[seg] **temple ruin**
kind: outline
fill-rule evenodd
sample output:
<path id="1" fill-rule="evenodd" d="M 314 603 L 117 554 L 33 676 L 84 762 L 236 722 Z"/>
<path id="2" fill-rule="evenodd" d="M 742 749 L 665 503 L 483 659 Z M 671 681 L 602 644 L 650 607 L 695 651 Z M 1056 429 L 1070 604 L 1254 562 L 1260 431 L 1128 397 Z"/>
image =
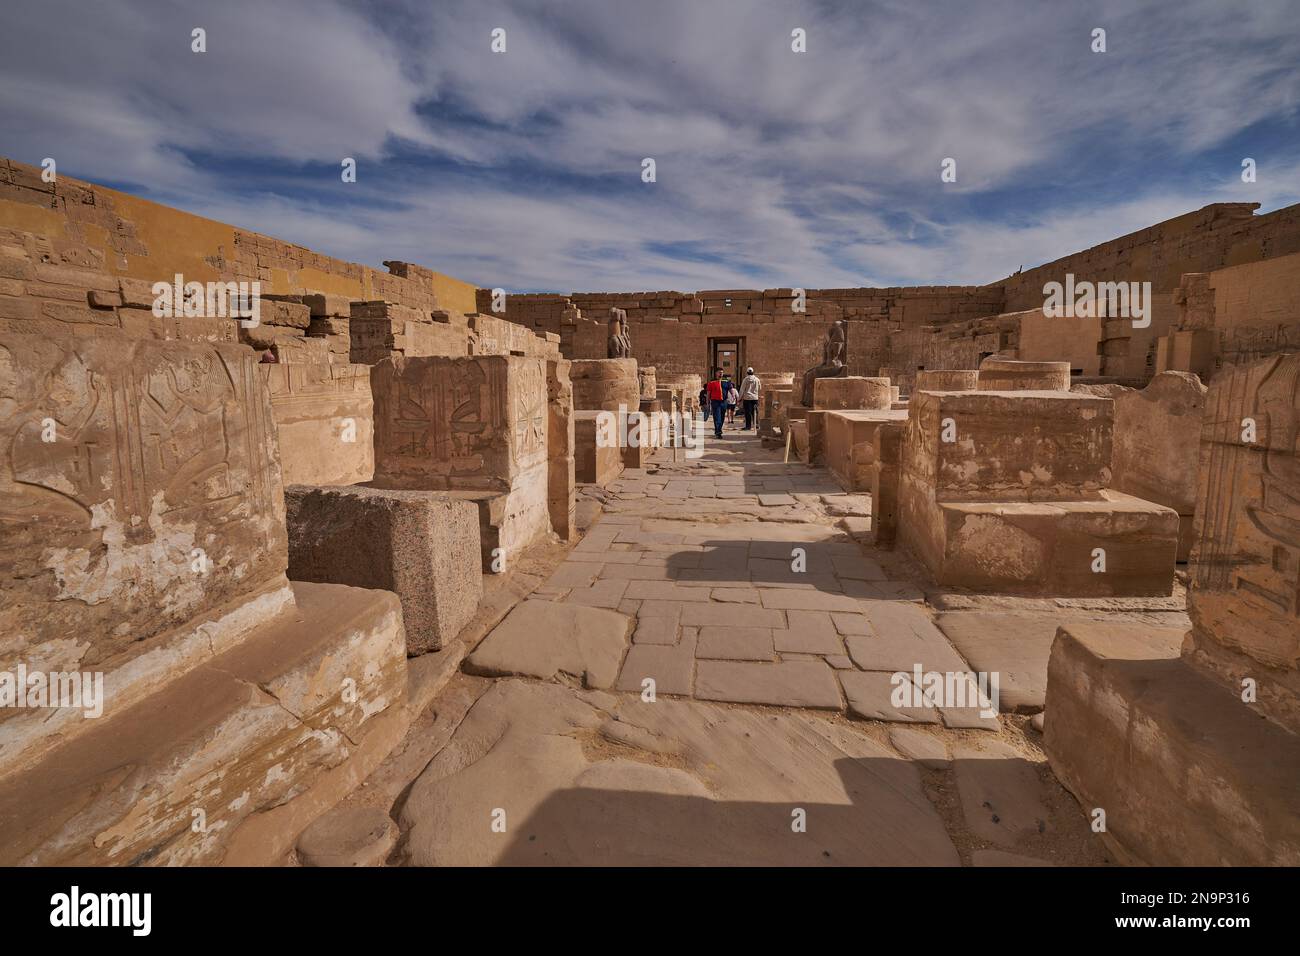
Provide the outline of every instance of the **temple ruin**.
<path id="1" fill-rule="evenodd" d="M 9 865 L 823 864 L 1055 864 L 1300 865 L 1300 205 L 1260 215 L 1251 203 L 1219 203 L 981 286 L 497 294 L 412 263 L 389 260 L 382 271 L 101 187 L 0 158 L 0 862 Z M 757 428 L 713 438 L 698 396 L 717 368 L 739 382 L 751 366 L 760 381 Z M 1149 282 L 1150 298 L 1127 314 L 1049 315 L 1044 289 L 1080 279 L 1118 289 Z M 803 840 L 789 840 L 792 807 L 818 820 Z"/>

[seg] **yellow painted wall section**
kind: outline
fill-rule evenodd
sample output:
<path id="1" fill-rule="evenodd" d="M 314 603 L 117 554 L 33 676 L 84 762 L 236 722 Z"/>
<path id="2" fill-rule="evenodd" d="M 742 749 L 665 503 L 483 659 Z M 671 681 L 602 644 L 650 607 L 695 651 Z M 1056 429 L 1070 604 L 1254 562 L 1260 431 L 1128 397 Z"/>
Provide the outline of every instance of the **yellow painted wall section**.
<path id="1" fill-rule="evenodd" d="M 301 263 L 276 263 L 262 273 L 245 276 L 262 280 L 264 294 L 333 293 L 356 299 L 390 298 L 376 289 L 378 284 L 391 288 L 408 281 L 436 295 L 439 308 L 468 313 L 476 311 L 476 286 L 431 270 L 423 281 L 398 279 L 387 272 L 317 253 L 312 250 L 105 187 L 61 176 L 53 192 L 40 181 L 40 169 L 0 158 L 0 227 L 41 234 L 54 239 L 74 239 L 104 254 L 104 267 L 113 274 L 155 282 L 171 280 L 178 272 L 188 281 L 229 280 L 245 239 L 259 238 L 269 245 L 296 251 Z M 128 225 L 134 240 L 124 252 L 106 225 L 79 217 L 79 211 L 96 207 L 108 210 Z M 77 205 L 88 192 L 94 204 Z M 7 172 L 12 182 L 2 181 Z"/>

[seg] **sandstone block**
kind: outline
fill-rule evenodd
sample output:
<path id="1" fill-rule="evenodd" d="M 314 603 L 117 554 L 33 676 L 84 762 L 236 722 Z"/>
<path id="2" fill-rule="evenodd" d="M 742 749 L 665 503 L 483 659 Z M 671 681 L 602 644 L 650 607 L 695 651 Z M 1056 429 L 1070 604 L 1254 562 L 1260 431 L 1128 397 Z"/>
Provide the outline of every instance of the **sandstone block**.
<path id="1" fill-rule="evenodd" d="M 1162 866 L 1294 866 L 1300 863 L 1300 817 L 1295 812 L 1300 766 L 1300 739 L 1240 700 L 1240 688 L 1228 689 L 1178 657 L 1182 630 L 1129 625 L 1072 623 L 1059 629 L 1049 663 L 1044 744 L 1054 772 L 1085 808 L 1104 807 L 1108 826 L 1102 838 L 1122 862 Z"/>
<path id="2" fill-rule="evenodd" d="M 290 553 L 289 576 L 294 580 L 341 584 L 393 591 L 401 599 L 408 653 L 412 656 L 439 649 L 451 641 L 476 613 L 482 592 L 479 541 L 479 517 L 475 504 L 431 492 L 386 490 L 363 487 L 324 488 L 296 485 L 286 488 Z"/>
<path id="3" fill-rule="evenodd" d="M 917 372 L 913 391 L 925 390 L 936 391 L 959 391 L 974 390 L 978 388 L 979 370 L 922 370 Z"/>
<path id="4" fill-rule="evenodd" d="M 842 376 L 815 380 L 813 384 L 814 409 L 889 409 L 892 395 L 889 379 Z"/>
<path id="5" fill-rule="evenodd" d="M 601 410 L 618 411 L 621 409 L 634 410 L 639 407 L 640 397 L 636 360 L 630 358 L 615 359 L 573 360 L 571 367 L 575 410 Z"/>
<path id="6" fill-rule="evenodd" d="M 373 407 L 368 366 L 360 365 L 305 365 L 259 364 L 257 368 L 270 396 L 286 484 L 345 485 L 370 481 L 374 474 Z"/>
<path id="7" fill-rule="evenodd" d="M 1048 361 L 1022 361 L 989 357 L 982 362 L 978 374 L 978 386 L 979 390 L 1000 391 L 1030 390 L 1034 391 L 1069 390 L 1071 370 L 1070 362 Z"/>
<path id="8" fill-rule="evenodd" d="M 923 392 L 913 395 L 903 460 L 904 471 L 929 487 L 940 500 L 1030 501 L 1095 499 L 1111 480 L 1113 402 L 1105 399 L 1065 392 Z"/>

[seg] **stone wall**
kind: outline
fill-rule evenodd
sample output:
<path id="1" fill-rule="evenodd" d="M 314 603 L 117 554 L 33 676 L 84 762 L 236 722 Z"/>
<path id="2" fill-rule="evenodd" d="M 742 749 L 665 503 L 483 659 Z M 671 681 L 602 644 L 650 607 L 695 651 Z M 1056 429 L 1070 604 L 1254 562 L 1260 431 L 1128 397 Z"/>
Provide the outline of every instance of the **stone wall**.
<path id="1" fill-rule="evenodd" d="M 807 289 L 805 312 L 795 312 L 792 289 L 746 290 L 716 290 L 697 292 L 596 293 L 508 295 L 502 317 L 536 331 L 558 334 L 564 356 L 573 359 L 606 358 L 606 314 L 615 307 L 627 310 L 634 354 L 640 366 L 655 366 L 660 380 L 708 372 L 710 339 L 743 338 L 744 344 L 740 361 L 766 379 L 798 373 L 820 362 L 826 329 L 837 318 L 848 322 L 849 373 L 872 376 L 888 357 L 890 331 L 902 328 L 918 328 L 927 323 L 948 323 L 1000 311 L 1000 290 L 974 287 L 919 287 L 871 289 Z M 479 289 L 479 312 L 491 311 L 491 290 Z"/>
<path id="2" fill-rule="evenodd" d="M 1087 281 L 1150 281 L 1154 293 L 1169 293 L 1178 287 L 1183 273 L 1205 272 L 1229 266 L 1300 252 L 1300 204 L 1262 215 L 1254 215 L 1259 203 L 1216 203 L 1028 270 L 1016 273 L 996 283 L 1005 292 L 1007 312 L 1042 308 L 1044 284 L 1053 281 L 1063 282 L 1067 272 Z"/>
<path id="3" fill-rule="evenodd" d="M 385 262 L 388 272 L 321 254 L 305 247 L 241 229 L 97 185 L 60 175 L 56 183 L 43 183 L 40 169 L 0 157 L 0 230 L 0 245 L 12 245 L 15 233 L 29 233 L 42 238 L 38 264 L 92 269 L 147 282 L 169 281 L 179 272 L 187 281 L 232 280 L 261 280 L 264 294 L 326 292 L 363 300 L 382 299 L 420 309 L 441 307 L 467 313 L 475 311 L 475 287 L 428 269 L 396 260 Z M 71 323 L 84 320 L 69 317 L 61 320 Z M 12 278 L 0 268 L 0 278 Z"/>
<path id="4" fill-rule="evenodd" d="M 1208 382 L 1224 367 L 1248 364 L 1262 358 L 1300 349 L 1300 253 L 1216 270 L 1184 275 L 1174 298 L 1178 314 L 1170 329 L 1157 343 L 1157 365 L 1160 370 L 1191 371 Z"/>

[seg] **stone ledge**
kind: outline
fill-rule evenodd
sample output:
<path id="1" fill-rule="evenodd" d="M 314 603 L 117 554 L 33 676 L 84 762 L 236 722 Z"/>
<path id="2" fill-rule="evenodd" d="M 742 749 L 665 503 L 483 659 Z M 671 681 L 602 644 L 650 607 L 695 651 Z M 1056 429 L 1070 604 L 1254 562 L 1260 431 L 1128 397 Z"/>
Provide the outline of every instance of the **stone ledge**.
<path id="1" fill-rule="evenodd" d="M 1082 623 L 1060 627 L 1051 652 L 1046 697 L 1045 746 L 1053 771 L 1079 800 L 1086 815 L 1098 806 L 1106 810 L 1105 842 L 1124 862 L 1163 865 L 1300 865 L 1300 739 L 1267 719 L 1178 658 L 1182 634 L 1179 629 Z"/>
<path id="2" fill-rule="evenodd" d="M 94 726 L 50 753 L 28 771 L 0 781 L 0 865 L 156 865 L 211 864 L 221 860 L 226 839 L 247 816 L 283 804 L 307 789 L 322 772 L 346 762 L 373 720 L 403 702 L 406 689 L 405 646 L 399 601 L 391 593 L 335 585 L 295 584 L 296 612 L 279 616 L 232 649 L 199 666 L 139 704 L 110 712 Z M 204 811 L 204 829 L 195 833 L 195 809 Z"/>

